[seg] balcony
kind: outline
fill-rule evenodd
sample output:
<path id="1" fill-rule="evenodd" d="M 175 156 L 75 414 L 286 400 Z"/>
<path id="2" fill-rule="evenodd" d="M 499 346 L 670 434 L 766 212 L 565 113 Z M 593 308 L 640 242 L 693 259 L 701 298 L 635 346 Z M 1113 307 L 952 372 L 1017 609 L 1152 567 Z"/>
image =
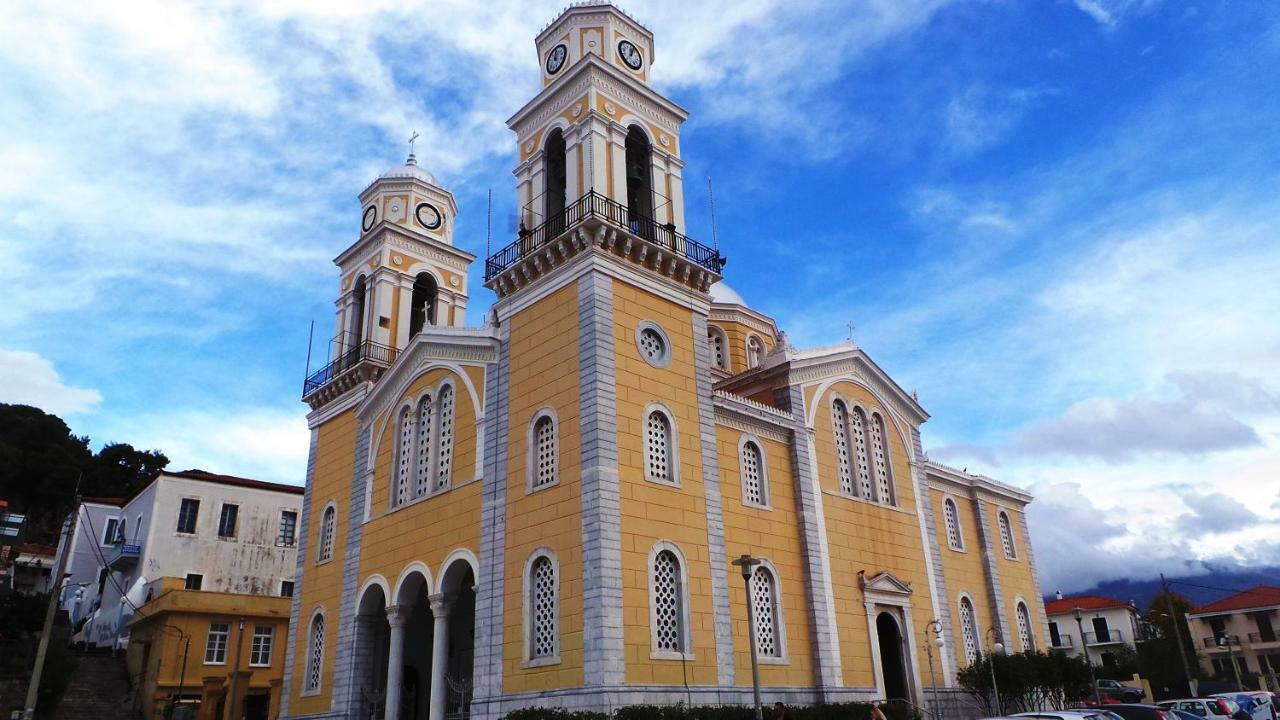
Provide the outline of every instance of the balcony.
<path id="1" fill-rule="evenodd" d="M 1261 643 L 1272 643 L 1280 641 L 1276 633 L 1273 631 L 1267 633 L 1253 632 L 1248 634 L 1248 641 L 1250 644 Z"/>
<path id="2" fill-rule="evenodd" d="M 1086 632 L 1084 635 L 1086 645 L 1092 645 L 1115 644 L 1124 642 L 1123 636 L 1119 630 L 1109 630 L 1104 632 Z"/>
<path id="3" fill-rule="evenodd" d="M 1073 636 L 1061 636 L 1055 641 L 1051 639 L 1051 649 L 1058 650 L 1067 650 L 1073 648 Z"/>
<path id="4" fill-rule="evenodd" d="M 1209 649 L 1217 649 L 1219 648 L 1226 649 L 1228 642 L 1226 635 L 1220 636 L 1210 636 L 1202 638 L 1203 646 Z M 1229 641 L 1232 646 L 1239 646 L 1240 642 L 1240 637 L 1236 635 L 1231 635 Z"/>
<path id="5" fill-rule="evenodd" d="M 139 562 L 141 551 L 140 545 L 123 543 L 118 543 L 113 546 L 114 549 L 109 553 L 107 561 L 107 567 L 113 570 L 121 570 L 135 566 Z"/>
<path id="6" fill-rule="evenodd" d="M 726 261 L 718 252 L 676 231 L 675 227 L 632 212 L 625 206 L 593 190 L 565 208 L 563 214 L 550 218 L 531 230 L 522 228 L 518 239 L 486 258 L 484 284 L 503 297 L 592 244 L 686 283 L 705 290 L 718 279 Z M 598 227 L 614 231 L 566 234 L 593 219 Z"/>
<path id="7" fill-rule="evenodd" d="M 363 381 L 375 379 L 392 364 L 396 356 L 397 349 L 366 340 L 348 347 L 335 339 L 335 346 L 341 348 L 332 361 L 305 379 L 302 398 L 314 409 L 322 405 Z"/>

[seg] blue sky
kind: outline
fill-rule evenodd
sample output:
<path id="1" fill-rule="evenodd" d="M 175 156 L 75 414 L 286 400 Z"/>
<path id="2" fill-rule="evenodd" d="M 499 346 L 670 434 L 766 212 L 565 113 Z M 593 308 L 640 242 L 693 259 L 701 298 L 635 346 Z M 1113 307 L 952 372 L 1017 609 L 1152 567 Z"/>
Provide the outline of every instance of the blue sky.
<path id="1" fill-rule="evenodd" d="M 924 431 L 931 456 L 1033 490 L 1033 535 L 1048 591 L 1108 578 L 1280 562 L 1280 169 L 1280 9 L 1269 3 L 1126 0 L 757 2 L 624 4 L 655 33 L 654 83 L 692 113 L 683 133 L 689 235 L 710 239 L 704 178 L 713 176 L 728 281 L 756 307 L 776 317 L 797 346 L 837 343 L 853 321 L 856 340 L 934 415 Z M 504 242 L 514 203 L 514 141 L 503 121 L 539 89 L 532 37 L 562 9 L 556 2 L 314 3 L 6 3 L 0 10 L 0 218 L 0 401 L 33 403 L 62 414 L 79 433 L 164 449 L 175 465 L 301 483 L 306 451 L 305 409 L 298 400 L 311 320 L 324 347 L 338 284 L 331 259 L 356 237 L 359 191 L 383 169 L 403 161 L 408 134 L 419 131 L 418 156 L 459 198 L 458 245 L 483 255 L 486 191 L 494 193 L 495 245 Z M 492 298 L 474 277 L 471 320 L 478 324 Z"/>

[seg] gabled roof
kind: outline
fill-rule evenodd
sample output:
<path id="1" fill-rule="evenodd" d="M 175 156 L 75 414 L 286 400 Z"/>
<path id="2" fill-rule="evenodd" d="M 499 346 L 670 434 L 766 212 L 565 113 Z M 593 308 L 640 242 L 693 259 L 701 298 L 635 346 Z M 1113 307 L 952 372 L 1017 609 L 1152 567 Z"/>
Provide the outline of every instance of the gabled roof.
<path id="1" fill-rule="evenodd" d="M 1264 585 L 1259 585 L 1208 604 L 1199 608 L 1193 615 L 1220 613 L 1269 607 L 1280 606 L 1280 587 Z"/>
<path id="2" fill-rule="evenodd" d="M 1045 609 L 1046 615 L 1058 615 L 1072 613 L 1077 606 L 1081 610 L 1126 609 L 1134 609 L 1131 603 L 1110 598 L 1104 596 L 1087 594 L 1087 595 L 1070 596 L 1045 602 Z"/>

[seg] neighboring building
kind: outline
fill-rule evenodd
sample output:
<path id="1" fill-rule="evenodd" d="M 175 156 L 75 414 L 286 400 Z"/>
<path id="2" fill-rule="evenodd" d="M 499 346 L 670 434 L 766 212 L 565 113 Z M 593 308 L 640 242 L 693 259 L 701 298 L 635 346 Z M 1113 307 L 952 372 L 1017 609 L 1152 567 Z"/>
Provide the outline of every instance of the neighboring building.
<path id="1" fill-rule="evenodd" d="M 41 594 L 49 592 L 52 585 L 51 577 L 54 565 L 56 548 L 48 546 L 27 543 L 17 547 L 10 560 L 7 581 L 9 590 L 26 594 Z"/>
<path id="2" fill-rule="evenodd" d="M 1280 586 L 1260 585 L 1204 606 L 1186 616 L 1190 636 L 1196 645 L 1203 669 L 1219 679 L 1235 680 L 1236 674 L 1232 666 L 1233 659 L 1242 679 L 1254 675 L 1266 677 L 1273 688 L 1280 689 L 1280 639 L 1276 632 L 1280 627 Z"/>
<path id="3" fill-rule="evenodd" d="M 12 583 L 11 576 L 11 565 L 18 553 L 18 548 L 24 543 L 26 526 L 25 516 L 19 513 L 11 512 L 7 500 L 0 500 L 0 591 L 10 588 Z"/>
<path id="4" fill-rule="evenodd" d="M 64 569 L 64 579 L 60 594 L 60 608 L 67 612 L 73 628 L 89 616 L 93 598 L 98 594 L 98 584 L 102 569 L 106 564 L 107 554 L 114 551 L 114 541 L 120 516 L 123 499 L 85 497 L 75 513 L 69 542 L 61 538 L 54 564 L 61 561 L 63 552 L 69 552 Z"/>
<path id="5" fill-rule="evenodd" d="M 685 236 L 680 127 L 687 113 L 648 85 L 654 42 L 649 31 L 610 5 L 586 2 L 567 9 L 535 40 L 544 89 L 508 121 L 518 140 L 517 192 L 523 226 L 516 241 L 485 259 L 483 281 L 499 297 L 482 328 L 464 328 L 471 255 L 452 245 L 457 209 L 452 195 L 410 157 L 362 191 L 360 237 L 337 257 L 340 288 L 330 362 L 303 384 L 312 433 L 283 712 L 287 717 L 440 720 L 466 712 L 487 720 L 519 707 L 554 705 L 601 710 L 629 703 L 750 703 L 751 671 L 744 579 L 730 562 L 746 552 L 764 561 L 747 576 L 766 697 L 791 703 L 896 697 L 925 705 L 930 671 L 956 697 L 956 671 L 995 639 L 1016 649 L 1046 646 L 1045 618 L 1024 516 L 1029 494 L 927 461 L 919 438 L 926 411 L 855 344 L 799 351 L 772 321 L 723 284 L 720 253 Z M 930 668 L 925 645 L 935 626 L 947 642 Z M 953 696 L 954 717 L 972 712 Z"/>
<path id="6" fill-rule="evenodd" d="M 1136 642 L 1143 637 L 1139 634 L 1140 618 L 1137 607 L 1132 603 L 1096 595 L 1081 595 L 1065 597 L 1059 592 L 1055 599 L 1045 603 L 1045 611 L 1049 619 L 1048 632 L 1051 649 L 1075 656 L 1081 655 L 1082 649 L 1087 649 L 1090 662 L 1098 665 L 1111 666 L 1115 664 L 1115 651 L 1124 646 L 1136 649 Z"/>

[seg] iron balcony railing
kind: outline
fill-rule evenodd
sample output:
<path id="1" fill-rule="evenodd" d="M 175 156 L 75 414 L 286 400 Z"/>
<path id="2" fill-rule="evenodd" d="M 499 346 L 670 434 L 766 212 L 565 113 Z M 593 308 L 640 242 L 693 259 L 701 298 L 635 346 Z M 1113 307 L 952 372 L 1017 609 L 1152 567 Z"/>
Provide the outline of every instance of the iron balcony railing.
<path id="1" fill-rule="evenodd" d="M 1261 632 L 1252 632 L 1248 634 L 1248 641 L 1251 643 L 1262 643 L 1277 642 L 1278 638 L 1275 631 L 1265 633 Z"/>
<path id="2" fill-rule="evenodd" d="M 1056 649 L 1073 648 L 1073 637 L 1064 635 L 1059 637 L 1056 641 L 1051 639 L 1051 647 Z"/>
<path id="3" fill-rule="evenodd" d="M 1088 645 L 1123 642 L 1123 636 L 1119 630 L 1110 630 L 1102 632 L 1085 632 L 1085 641 Z"/>
<path id="4" fill-rule="evenodd" d="M 388 367 L 394 359 L 396 354 L 395 348 L 365 340 L 342 351 L 329 363 L 305 379 L 304 384 L 303 396 L 306 397 L 364 361 L 369 361 Z"/>
<path id="5" fill-rule="evenodd" d="M 1241 642 L 1238 635 L 1232 635 L 1228 641 L 1226 634 L 1217 636 L 1202 637 L 1204 647 L 1208 648 L 1227 647 L 1228 644 L 1237 645 Z"/>
<path id="6" fill-rule="evenodd" d="M 662 224 L 651 218 L 639 215 L 602 194 L 592 190 L 565 208 L 564 213 L 548 219 L 531 230 L 522 229 L 517 240 L 487 257 L 484 277 L 486 282 L 500 274 L 556 238 L 569 228 L 588 218 L 597 218 L 640 237 L 649 242 L 680 255 L 691 262 L 718 274 L 722 271 L 725 261 L 718 251 L 677 232 L 672 224 Z"/>
<path id="7" fill-rule="evenodd" d="M 107 566 L 111 568 L 116 568 L 130 566 L 137 563 L 140 558 L 141 550 L 140 545 L 119 542 L 114 544 L 115 550 L 108 559 Z"/>

